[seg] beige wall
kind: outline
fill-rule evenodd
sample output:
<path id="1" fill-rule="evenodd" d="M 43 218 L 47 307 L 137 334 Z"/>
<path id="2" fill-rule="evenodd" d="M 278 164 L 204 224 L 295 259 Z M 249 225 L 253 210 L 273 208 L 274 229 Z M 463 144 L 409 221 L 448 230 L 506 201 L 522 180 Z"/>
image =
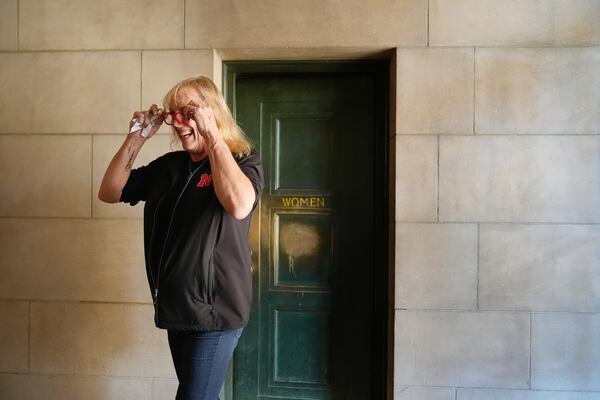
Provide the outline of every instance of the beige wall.
<path id="1" fill-rule="evenodd" d="M 109 206 L 96 201 L 97 188 L 106 164 L 122 140 L 131 112 L 158 101 L 172 82 L 201 73 L 220 81 L 222 59 L 306 59 L 392 57 L 392 108 L 393 222 L 395 267 L 390 273 L 395 315 L 391 364 L 395 399 L 528 400 L 600 399 L 600 206 L 600 0 L 350 0 L 304 1 L 110 0 L 102 2 L 65 0 L 0 0 L 0 284 L 0 399 L 172 399 L 175 381 L 164 332 L 154 328 L 143 266 L 140 207 Z M 170 149 L 170 142 L 166 130 L 143 149 L 138 165 Z"/>

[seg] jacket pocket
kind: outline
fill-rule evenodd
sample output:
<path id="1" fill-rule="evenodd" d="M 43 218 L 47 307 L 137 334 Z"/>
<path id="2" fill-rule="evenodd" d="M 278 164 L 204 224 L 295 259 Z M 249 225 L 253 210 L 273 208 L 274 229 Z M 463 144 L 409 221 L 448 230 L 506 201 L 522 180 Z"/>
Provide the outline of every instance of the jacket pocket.
<path id="1" fill-rule="evenodd" d="M 208 303 L 212 305 L 213 304 L 214 296 L 214 263 L 213 259 L 215 258 L 211 257 L 209 263 L 208 273 L 207 292 L 207 299 Z"/>
<path id="2" fill-rule="evenodd" d="M 197 290 L 198 296 L 201 302 L 211 304 L 213 303 L 214 295 L 214 264 L 213 257 L 209 257 L 206 264 L 201 263 L 201 264 L 197 266 L 196 273 L 196 281 L 198 288 Z"/>

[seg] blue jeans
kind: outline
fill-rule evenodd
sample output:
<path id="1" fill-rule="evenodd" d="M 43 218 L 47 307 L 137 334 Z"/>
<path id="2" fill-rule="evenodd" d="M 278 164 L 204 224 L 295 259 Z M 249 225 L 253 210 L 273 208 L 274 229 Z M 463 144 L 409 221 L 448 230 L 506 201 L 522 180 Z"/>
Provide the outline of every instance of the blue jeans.
<path id="1" fill-rule="evenodd" d="M 242 333 L 243 328 L 230 330 L 207 332 L 179 331 L 168 331 L 168 340 L 179 384 L 175 400 L 218 400 L 218 396 L 224 381 L 226 372 L 234 350 Z"/>

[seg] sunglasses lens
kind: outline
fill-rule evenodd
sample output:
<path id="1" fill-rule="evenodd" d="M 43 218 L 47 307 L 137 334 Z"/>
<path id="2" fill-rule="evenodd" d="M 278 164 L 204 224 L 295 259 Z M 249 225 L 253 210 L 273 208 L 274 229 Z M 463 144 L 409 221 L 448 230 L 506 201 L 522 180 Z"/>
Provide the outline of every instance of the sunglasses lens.
<path id="1" fill-rule="evenodd" d="M 174 117 L 178 123 L 185 125 L 189 125 L 190 118 L 189 117 L 189 116 L 182 114 L 184 113 L 178 112 L 177 112 Z"/>
<path id="2" fill-rule="evenodd" d="M 167 113 L 163 116 L 163 120 L 166 124 L 171 125 L 175 123 L 181 124 L 184 125 L 189 125 L 190 120 L 189 116 L 186 116 L 180 112 L 171 112 Z"/>

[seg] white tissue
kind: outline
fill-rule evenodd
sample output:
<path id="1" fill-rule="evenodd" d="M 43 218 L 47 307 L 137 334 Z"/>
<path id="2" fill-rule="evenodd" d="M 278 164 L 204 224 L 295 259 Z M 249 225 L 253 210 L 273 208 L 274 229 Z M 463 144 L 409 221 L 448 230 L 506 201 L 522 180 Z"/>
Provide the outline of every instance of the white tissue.
<path id="1" fill-rule="evenodd" d="M 144 128 L 141 135 L 146 138 L 149 134 L 154 125 L 154 124 L 158 118 L 158 115 L 155 115 L 151 118 L 150 119 L 148 125 Z"/>
<path id="2" fill-rule="evenodd" d="M 141 123 L 137 120 L 134 120 L 135 122 L 133 126 L 131 127 L 130 132 L 130 133 L 141 130 L 143 127 Z"/>
<path id="3" fill-rule="evenodd" d="M 158 117 L 159 116 L 153 116 L 149 121 L 148 125 L 145 128 L 136 118 L 134 124 L 130 129 L 130 133 L 137 131 L 142 130 L 141 135 L 142 137 L 147 138 L 152 128 L 154 123 Z"/>

